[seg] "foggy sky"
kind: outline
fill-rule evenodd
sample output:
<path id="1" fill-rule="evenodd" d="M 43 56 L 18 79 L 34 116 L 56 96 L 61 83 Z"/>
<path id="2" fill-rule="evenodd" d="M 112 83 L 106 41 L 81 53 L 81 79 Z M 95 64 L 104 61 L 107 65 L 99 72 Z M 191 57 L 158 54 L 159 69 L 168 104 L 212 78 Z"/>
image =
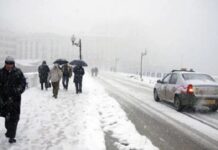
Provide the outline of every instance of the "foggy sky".
<path id="1" fill-rule="evenodd" d="M 140 53 L 146 49 L 148 53 L 144 58 L 144 66 L 151 67 L 169 67 L 173 68 L 188 67 L 196 70 L 213 74 L 218 74 L 217 63 L 218 65 L 218 1 L 216 0 L 0 0 L 0 28 L 14 31 L 18 31 L 22 33 L 49 32 L 69 36 L 73 34 L 80 36 L 88 36 L 111 37 L 111 44 L 104 48 L 104 44 L 99 42 L 91 43 L 86 42 L 84 50 L 92 47 L 98 48 L 98 45 L 104 51 L 111 51 L 107 54 L 113 59 L 117 56 L 120 60 L 118 65 L 122 66 L 126 66 L 127 61 L 139 64 Z"/>

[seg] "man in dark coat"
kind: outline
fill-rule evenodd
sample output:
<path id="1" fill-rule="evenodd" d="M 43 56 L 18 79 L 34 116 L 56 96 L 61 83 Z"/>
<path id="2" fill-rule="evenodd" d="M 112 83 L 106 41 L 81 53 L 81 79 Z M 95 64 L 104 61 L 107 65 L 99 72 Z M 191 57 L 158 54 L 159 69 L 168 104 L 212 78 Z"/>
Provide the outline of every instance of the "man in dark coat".
<path id="1" fill-rule="evenodd" d="M 45 89 L 47 90 L 48 84 L 47 80 L 48 76 L 48 74 L 50 70 L 47 64 L 46 65 L 46 61 L 43 61 L 42 63 L 38 68 L 39 77 L 41 86 L 41 90 L 43 90 L 43 85 L 45 85 Z"/>
<path id="2" fill-rule="evenodd" d="M 4 135 L 8 138 L 10 143 L 14 143 L 17 141 L 15 140 L 17 125 L 19 120 L 20 114 L 21 99 L 21 95 L 24 91 L 26 86 L 26 80 L 21 70 L 15 67 L 15 62 L 13 58 L 13 57 L 8 56 L 5 61 L 5 66 L 1 69 L 0 70 L 0 96 L 2 100 L 2 104 L 1 116 L 5 117 L 5 127 L 7 131 Z"/>
<path id="3" fill-rule="evenodd" d="M 83 75 L 85 74 L 84 70 L 82 66 L 76 66 L 76 68 L 75 66 L 73 70 L 74 74 L 74 81 L 76 89 L 76 93 L 79 94 L 77 93 L 82 93 L 82 83 Z"/>
<path id="4" fill-rule="evenodd" d="M 61 69 L 63 73 L 62 80 L 62 82 L 64 89 L 68 90 L 66 89 L 68 89 L 68 85 L 69 79 L 72 75 L 72 71 L 71 67 L 67 64 L 64 64 Z"/>

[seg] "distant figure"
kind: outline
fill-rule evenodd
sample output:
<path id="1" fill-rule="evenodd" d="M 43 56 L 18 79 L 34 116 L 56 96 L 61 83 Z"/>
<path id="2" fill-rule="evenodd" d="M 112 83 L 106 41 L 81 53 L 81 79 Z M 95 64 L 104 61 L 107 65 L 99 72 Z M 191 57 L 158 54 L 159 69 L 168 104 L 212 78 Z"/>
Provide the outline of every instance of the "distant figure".
<path id="1" fill-rule="evenodd" d="M 62 82 L 64 89 L 66 89 L 67 91 L 68 87 L 69 79 L 72 75 L 72 69 L 68 64 L 64 64 L 62 67 L 63 77 L 62 78 Z"/>
<path id="2" fill-rule="evenodd" d="M 98 74 L 98 68 L 97 67 L 93 68 L 95 69 L 95 76 L 99 75 Z"/>
<path id="3" fill-rule="evenodd" d="M 91 75 L 93 76 L 97 76 L 98 74 L 98 69 L 99 68 L 95 67 L 91 69 Z"/>
<path id="4" fill-rule="evenodd" d="M 59 89 L 59 82 L 62 76 L 62 72 L 59 68 L 58 64 L 54 64 L 53 68 L 50 70 L 48 77 L 48 82 L 51 80 L 52 85 L 53 89 L 53 97 L 56 98 L 57 98 Z"/>
<path id="5" fill-rule="evenodd" d="M 26 86 L 26 80 L 22 71 L 19 69 L 15 67 L 15 62 L 13 58 L 13 57 L 8 56 L 5 61 L 5 66 L 1 69 L 0 70 L 0 104 L 1 108 L 0 109 L 0 116 L 3 116 L 5 119 L 5 127 L 7 131 L 6 130 L 5 136 L 9 139 L 9 143 L 15 143 L 16 141 L 15 137 L 18 123 L 20 116 L 21 99 L 21 95 L 24 91 Z"/>
<path id="6" fill-rule="evenodd" d="M 46 61 L 41 62 L 43 63 L 38 67 L 38 72 L 41 86 L 41 90 L 45 89 L 44 88 L 43 84 L 44 86 L 45 84 L 45 88 L 47 91 L 48 86 L 47 77 L 48 79 L 48 74 L 50 70 L 47 64 L 46 65 Z"/>
<path id="7" fill-rule="evenodd" d="M 83 75 L 85 74 L 84 70 L 82 66 L 76 66 L 76 68 L 75 66 L 73 70 L 74 74 L 74 81 L 76 89 L 76 93 L 79 94 L 77 93 L 82 93 L 82 83 Z"/>
<path id="8" fill-rule="evenodd" d="M 93 68 L 91 68 L 91 74 L 93 77 L 95 73 L 95 69 Z"/>

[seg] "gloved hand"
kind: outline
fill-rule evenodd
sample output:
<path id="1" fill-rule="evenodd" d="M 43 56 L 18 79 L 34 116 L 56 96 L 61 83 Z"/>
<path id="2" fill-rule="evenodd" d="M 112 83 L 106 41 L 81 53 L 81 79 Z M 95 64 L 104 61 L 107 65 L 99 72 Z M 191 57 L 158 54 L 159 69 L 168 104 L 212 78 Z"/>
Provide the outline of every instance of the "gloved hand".
<path id="1" fill-rule="evenodd" d="M 11 91 L 11 95 L 14 96 L 16 96 L 22 94 L 25 89 L 24 90 L 22 86 L 20 86 L 14 87 L 16 86 L 12 87 Z"/>
<path id="2" fill-rule="evenodd" d="M 10 105 L 14 102 L 12 97 L 8 97 L 8 99 L 5 103 L 7 104 L 5 105 Z"/>
<path id="3" fill-rule="evenodd" d="M 14 87 L 12 91 L 12 92 L 14 96 L 19 95 L 20 95 L 22 91 L 21 90 L 21 89 L 17 87 L 17 88 Z"/>

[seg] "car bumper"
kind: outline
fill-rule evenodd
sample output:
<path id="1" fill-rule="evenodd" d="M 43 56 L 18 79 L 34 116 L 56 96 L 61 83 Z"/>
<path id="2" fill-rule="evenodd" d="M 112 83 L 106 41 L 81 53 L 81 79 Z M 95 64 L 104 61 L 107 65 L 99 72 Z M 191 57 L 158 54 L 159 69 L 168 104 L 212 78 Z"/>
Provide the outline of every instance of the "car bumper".
<path id="1" fill-rule="evenodd" d="M 182 94 L 184 95 L 180 95 L 180 99 L 183 106 L 193 106 L 198 105 L 207 106 L 211 107 L 209 106 L 218 106 L 218 98 L 216 97 L 197 97 L 194 95 Z"/>

